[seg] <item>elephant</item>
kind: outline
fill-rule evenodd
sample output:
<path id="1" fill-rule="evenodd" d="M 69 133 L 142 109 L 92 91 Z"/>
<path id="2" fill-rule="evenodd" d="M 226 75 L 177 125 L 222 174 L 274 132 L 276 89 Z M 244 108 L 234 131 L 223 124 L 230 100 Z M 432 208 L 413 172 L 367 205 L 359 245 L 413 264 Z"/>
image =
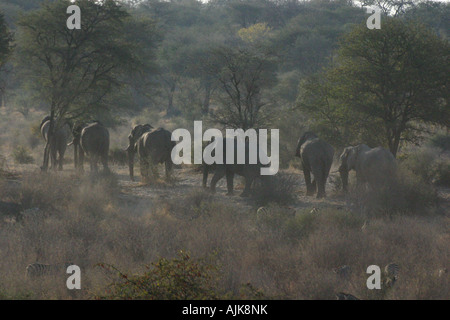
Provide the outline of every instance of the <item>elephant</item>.
<path id="1" fill-rule="evenodd" d="M 67 142 L 69 141 L 71 133 L 70 125 L 66 122 L 59 127 L 55 128 L 52 140 L 49 145 L 50 149 L 51 168 L 61 170 L 63 169 L 63 163 L 64 155 L 66 150 Z M 40 130 L 43 137 L 47 143 L 48 138 L 48 134 L 50 127 L 50 116 L 46 116 L 41 122 L 40 126 Z M 56 120 L 55 123 L 59 123 Z M 57 159 L 58 154 L 59 158 Z"/>
<path id="2" fill-rule="evenodd" d="M 364 144 L 360 144 L 355 146 L 346 147 L 340 157 L 340 162 L 339 171 L 341 178 L 344 192 L 348 192 L 348 172 L 354 169 L 356 173 L 357 185 L 360 186 L 366 183 L 373 188 L 377 188 L 392 180 L 395 176 L 396 172 L 396 162 L 395 158 L 391 152 L 381 147 L 371 148 Z"/>
<path id="3" fill-rule="evenodd" d="M 137 153 L 139 157 L 140 163 L 141 176 L 146 180 L 149 176 L 149 169 L 150 165 L 154 166 L 160 163 L 165 163 L 165 169 L 166 177 L 169 178 L 171 174 L 173 165 L 171 154 L 172 150 L 176 143 L 171 139 L 172 133 L 164 128 L 153 129 L 152 125 L 146 124 L 142 125 L 136 125 L 132 130 L 129 136 L 129 144 L 126 149 L 128 155 L 130 179 L 134 182 L 134 155 Z"/>
<path id="4" fill-rule="evenodd" d="M 245 181 L 245 186 L 243 191 L 240 196 L 242 197 L 246 197 L 250 195 L 251 187 L 255 179 L 261 176 L 260 172 L 263 165 L 258 162 L 255 164 L 249 164 L 249 142 L 245 141 L 245 164 L 237 164 L 237 152 L 234 152 L 234 164 L 226 164 L 226 142 L 232 139 L 230 138 L 223 138 L 223 164 L 210 164 L 212 165 L 203 164 L 203 187 L 207 188 L 207 180 L 209 172 L 214 167 L 215 172 L 211 180 L 210 187 L 211 192 L 215 192 L 217 182 L 226 175 L 227 187 L 227 195 L 233 195 L 234 191 L 234 174 L 244 177 Z M 234 137 L 234 150 L 237 150 L 237 139 Z"/>
<path id="5" fill-rule="evenodd" d="M 316 134 L 312 132 L 305 132 L 299 140 L 296 149 L 295 156 L 300 157 L 302 164 L 305 181 L 307 190 L 306 195 L 311 197 L 317 191 L 317 198 L 321 198 L 326 197 L 325 186 L 333 162 L 334 152 L 334 148 L 326 142 L 318 138 Z M 311 183 L 311 173 L 313 174 L 314 178 Z"/>
<path id="6" fill-rule="evenodd" d="M 108 129 L 99 121 L 96 120 L 91 123 L 87 124 L 80 123 L 75 125 L 72 130 L 74 138 L 72 142 L 68 145 L 74 144 L 74 159 L 75 167 L 81 171 L 84 171 L 84 157 L 86 153 L 89 156 L 91 172 L 97 172 L 98 170 L 97 164 L 100 159 L 104 170 L 109 172 L 108 163 L 108 158 L 110 138 Z"/>

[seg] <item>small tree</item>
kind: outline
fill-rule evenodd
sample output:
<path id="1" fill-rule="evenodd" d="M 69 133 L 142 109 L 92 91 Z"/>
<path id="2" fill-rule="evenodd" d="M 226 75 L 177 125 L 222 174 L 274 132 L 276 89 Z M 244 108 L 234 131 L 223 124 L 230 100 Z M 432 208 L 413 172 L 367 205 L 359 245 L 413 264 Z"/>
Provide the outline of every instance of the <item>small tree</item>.
<path id="1" fill-rule="evenodd" d="M 261 111 L 268 103 L 263 94 L 263 90 L 269 87 L 274 83 L 276 79 L 274 71 L 275 65 L 267 55 L 247 47 L 236 48 L 230 47 L 220 47 L 212 50 L 209 68 L 210 74 L 215 76 L 219 84 L 220 91 L 217 96 L 219 104 L 219 108 L 214 114 L 215 120 L 224 125 L 233 128 L 241 128 L 245 130 L 249 128 L 255 127 L 265 122 Z"/>
<path id="2" fill-rule="evenodd" d="M 448 127 L 450 123 L 448 75 L 450 71 L 449 55 L 450 49 L 448 41 L 442 39 L 417 21 L 404 21 L 394 18 L 385 18 L 381 30 L 370 30 L 363 24 L 347 34 L 340 45 L 335 63 L 320 76 L 303 83 L 297 105 L 311 115 L 316 125 L 320 121 L 324 127 L 333 128 L 335 133 L 346 131 L 350 135 L 343 139 L 349 142 L 359 142 L 362 136 L 369 137 L 388 147 L 391 152 L 396 155 L 401 141 L 417 141 L 425 123 L 444 125 Z"/>

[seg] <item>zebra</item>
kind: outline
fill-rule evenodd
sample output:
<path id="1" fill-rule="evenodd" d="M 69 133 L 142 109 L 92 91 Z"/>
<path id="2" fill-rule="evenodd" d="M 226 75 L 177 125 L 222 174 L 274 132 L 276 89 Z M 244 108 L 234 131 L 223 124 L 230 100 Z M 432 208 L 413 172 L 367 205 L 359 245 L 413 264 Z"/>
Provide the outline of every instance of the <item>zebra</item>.
<path id="1" fill-rule="evenodd" d="M 26 276 L 29 278 L 34 278 L 43 276 L 52 275 L 64 274 L 69 266 L 74 265 L 71 261 L 70 263 L 52 264 L 33 263 L 28 265 L 26 268 Z"/>
<path id="2" fill-rule="evenodd" d="M 360 299 L 350 294 L 342 292 L 340 292 L 336 294 L 336 300 L 360 300 Z"/>
<path id="3" fill-rule="evenodd" d="M 392 287 L 398 279 L 399 268 L 398 264 L 394 263 L 390 263 L 386 265 L 384 270 L 385 272 L 386 278 L 387 278 L 385 283 L 388 287 Z"/>

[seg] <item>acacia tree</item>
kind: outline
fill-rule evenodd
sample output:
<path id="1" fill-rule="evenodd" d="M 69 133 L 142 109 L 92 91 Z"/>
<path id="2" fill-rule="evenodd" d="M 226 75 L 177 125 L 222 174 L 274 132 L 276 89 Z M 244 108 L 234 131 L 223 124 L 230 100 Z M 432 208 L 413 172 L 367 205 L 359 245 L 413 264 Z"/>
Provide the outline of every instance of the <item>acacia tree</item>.
<path id="1" fill-rule="evenodd" d="M 226 126 L 233 128 L 241 128 L 245 130 L 249 128 L 254 128 L 264 123 L 264 119 L 261 111 L 269 102 L 264 96 L 264 89 L 268 88 L 273 85 L 276 80 L 275 73 L 275 65 L 269 56 L 261 51 L 257 51 L 245 46 L 239 47 L 225 47 L 221 46 L 211 51 L 211 56 L 208 67 L 210 74 L 214 76 L 219 85 L 216 94 L 216 101 L 220 104 L 213 116 L 216 121 Z"/>
<path id="2" fill-rule="evenodd" d="M 54 2 L 45 2 L 40 9 L 25 14 L 19 21 L 18 49 L 21 69 L 26 69 L 25 76 L 44 100 L 50 105 L 50 125 L 47 142 L 44 153 L 43 170 L 47 169 L 50 146 L 55 129 L 63 125 L 65 121 L 88 117 L 103 107 L 105 99 L 113 90 L 123 85 L 124 75 L 146 70 L 147 62 L 153 60 L 148 55 L 149 51 L 142 49 L 141 45 L 145 41 L 133 41 L 137 39 L 129 30 L 135 29 L 134 22 L 126 11 L 113 0 L 94 1 L 86 0 L 79 0 L 75 3 L 80 7 L 82 13 L 81 30 L 66 28 L 67 17 L 66 8 L 73 3 L 68 0 L 59 0 Z M 150 24 L 147 28 L 136 28 L 151 35 L 153 31 Z"/>
<path id="3" fill-rule="evenodd" d="M 396 156 L 401 141 L 417 141 L 426 123 L 449 126 L 450 114 L 448 103 L 449 99 L 450 49 L 448 41 L 440 38 L 428 28 L 416 21 L 405 21 L 394 18 L 385 18 L 381 30 L 368 30 L 365 25 L 359 26 L 345 36 L 338 51 L 335 63 L 315 80 L 306 81 L 302 86 L 297 105 L 311 115 L 314 121 L 337 128 L 334 132 L 345 131 L 352 127 L 359 129 L 347 131 L 356 135 L 347 140 L 352 143 L 364 136 L 370 136 L 387 147 Z"/>

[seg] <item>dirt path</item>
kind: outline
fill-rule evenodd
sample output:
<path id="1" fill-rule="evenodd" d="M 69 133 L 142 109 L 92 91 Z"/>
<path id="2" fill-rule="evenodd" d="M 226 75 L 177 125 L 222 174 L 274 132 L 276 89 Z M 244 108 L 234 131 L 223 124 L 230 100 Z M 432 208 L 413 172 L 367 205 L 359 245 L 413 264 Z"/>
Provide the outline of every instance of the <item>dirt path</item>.
<path id="1" fill-rule="evenodd" d="M 164 168 L 160 164 L 159 169 L 160 178 L 157 183 L 146 184 L 142 183 L 139 173 L 139 170 L 135 170 L 135 181 L 131 181 L 128 175 L 128 167 L 124 166 L 118 166 L 112 165 L 111 169 L 117 177 L 120 189 L 119 202 L 121 206 L 128 207 L 132 210 L 137 207 L 151 207 L 160 200 L 170 201 L 183 198 L 196 190 L 202 190 L 202 173 L 191 168 L 185 167 L 175 169 L 173 175 L 173 182 L 170 183 L 164 180 Z M 298 181 L 295 192 L 296 196 L 294 202 L 289 206 L 297 211 L 304 209 L 322 208 L 331 207 L 340 209 L 346 207 L 345 197 L 333 190 L 333 186 L 330 180 L 337 177 L 336 173 L 331 173 L 331 177 L 327 185 L 327 199 L 320 199 L 305 196 L 305 188 L 303 176 L 300 172 L 289 172 L 289 174 L 294 175 Z M 214 196 L 217 201 L 221 201 L 235 205 L 237 210 L 246 210 L 251 209 L 255 210 L 257 207 L 252 199 L 247 198 L 243 198 L 239 196 L 243 188 L 243 181 L 239 176 L 235 181 L 235 195 L 231 196 L 226 196 L 226 183 L 225 178 L 221 179 L 217 185 L 217 191 Z M 38 166 L 34 165 L 21 165 L 15 166 L 13 171 L 19 175 L 19 178 L 12 179 L 10 183 L 16 183 L 20 182 L 20 174 L 40 172 Z M 441 200 L 441 207 L 450 209 L 450 188 L 439 188 L 438 192 Z M 56 174 L 64 175 L 73 175 L 75 172 L 69 163 L 63 171 Z M 210 175 L 208 181 L 209 186 L 212 175 Z M 89 174 L 89 168 L 86 168 L 86 174 Z"/>
<path id="2" fill-rule="evenodd" d="M 163 181 L 164 175 L 162 166 L 160 166 L 159 171 L 161 183 L 147 185 L 142 183 L 139 176 L 136 176 L 136 181 L 131 181 L 128 175 L 128 169 L 125 167 L 116 167 L 112 169 L 119 176 L 119 185 L 122 192 L 121 199 L 125 201 L 142 202 L 147 202 L 147 205 L 151 205 L 155 200 L 168 200 L 180 198 L 196 190 L 201 190 L 202 182 L 202 173 L 190 168 L 182 168 L 174 170 L 174 178 L 175 182 L 171 184 Z M 307 197 L 304 195 L 305 191 L 304 181 L 302 175 L 298 173 L 289 173 L 296 176 L 298 183 L 296 187 L 296 200 L 289 206 L 296 209 L 332 207 L 341 208 L 346 205 L 343 197 L 335 195 L 330 184 L 327 187 L 329 191 L 329 196 L 325 199 L 317 199 L 314 197 Z M 252 199 L 244 198 L 239 196 L 243 188 L 243 182 L 240 177 L 235 180 L 235 195 L 231 196 L 226 195 L 226 184 L 225 177 L 218 182 L 216 194 L 217 201 L 222 201 L 234 204 L 237 208 L 248 209 L 256 206 Z M 208 181 L 209 186 L 212 175 L 210 175 Z"/>

